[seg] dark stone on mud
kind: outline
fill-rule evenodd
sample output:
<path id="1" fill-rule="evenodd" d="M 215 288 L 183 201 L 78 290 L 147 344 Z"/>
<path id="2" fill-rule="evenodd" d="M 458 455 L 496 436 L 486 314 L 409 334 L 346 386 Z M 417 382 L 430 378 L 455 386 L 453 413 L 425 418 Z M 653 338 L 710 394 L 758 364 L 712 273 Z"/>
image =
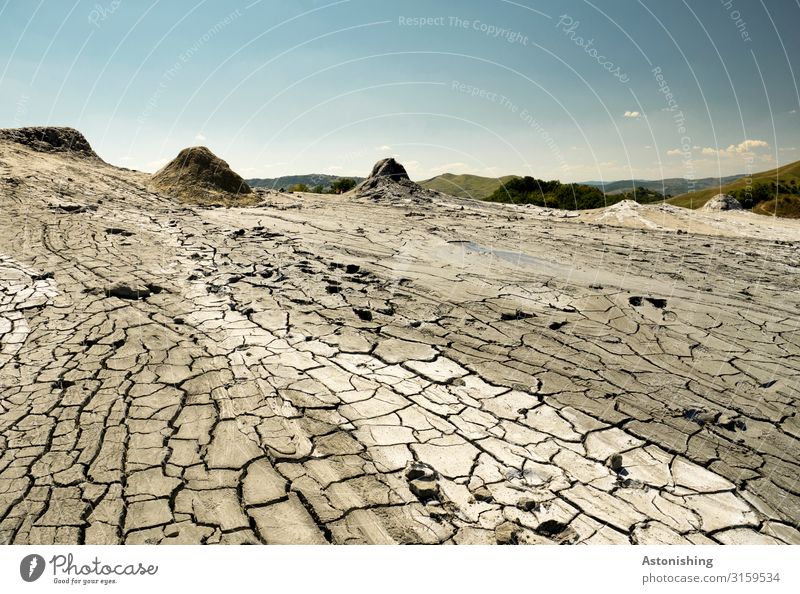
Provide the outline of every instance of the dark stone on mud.
<path id="1" fill-rule="evenodd" d="M 534 314 L 528 313 L 521 310 L 517 310 L 514 312 L 505 312 L 501 314 L 501 321 L 507 321 L 525 319 L 535 317 Z"/>
<path id="2" fill-rule="evenodd" d="M 108 287 L 105 291 L 106 295 L 128 300 L 134 300 L 143 299 L 149 297 L 151 293 L 151 289 L 146 286 L 132 285 L 122 283 L 118 283 Z"/>
<path id="3" fill-rule="evenodd" d="M 109 235 L 119 235 L 125 237 L 129 237 L 134 235 L 134 233 L 130 231 L 120 228 L 108 228 L 104 231 Z"/>
<path id="4" fill-rule="evenodd" d="M 689 420 L 697 423 L 700 425 L 712 424 L 716 422 L 720 415 L 720 413 L 712 412 L 689 408 L 684 410 L 684 417 Z"/>
<path id="5" fill-rule="evenodd" d="M 609 468 L 613 471 L 618 473 L 623 470 L 623 458 L 621 454 L 614 454 L 608 458 L 607 464 Z"/>
<path id="6" fill-rule="evenodd" d="M 508 521 L 504 521 L 495 528 L 495 539 L 498 545 L 515 545 L 520 543 L 518 538 L 520 530 L 518 526 Z"/>
<path id="7" fill-rule="evenodd" d="M 482 486 L 473 491 L 473 496 L 476 501 L 480 502 L 491 503 L 495 501 L 489 489 L 485 486 Z"/>
<path id="8" fill-rule="evenodd" d="M 352 311 L 358 316 L 360 320 L 365 321 L 372 321 L 373 318 L 371 310 L 360 308 L 356 308 Z"/>
<path id="9" fill-rule="evenodd" d="M 536 532 L 547 537 L 554 537 L 566 531 L 569 527 L 565 524 L 556 520 L 551 519 L 542 523 L 536 528 Z"/>
<path id="10" fill-rule="evenodd" d="M 410 465 L 406 471 L 406 478 L 409 482 L 409 487 L 412 493 L 422 501 L 437 499 L 439 495 L 439 487 L 437 482 L 438 474 L 432 467 L 427 464 L 419 462 L 415 462 Z"/>
<path id="11" fill-rule="evenodd" d="M 540 506 L 538 502 L 533 499 L 525 497 L 521 499 L 517 502 L 517 507 L 522 510 L 527 512 L 531 512 L 537 510 Z"/>

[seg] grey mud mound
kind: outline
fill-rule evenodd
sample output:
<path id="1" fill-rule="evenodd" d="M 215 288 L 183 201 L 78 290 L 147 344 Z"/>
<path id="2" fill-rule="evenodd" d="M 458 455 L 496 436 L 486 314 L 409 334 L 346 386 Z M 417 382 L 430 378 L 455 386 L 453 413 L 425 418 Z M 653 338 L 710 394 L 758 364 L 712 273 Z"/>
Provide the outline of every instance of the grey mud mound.
<path id="1" fill-rule="evenodd" d="M 13 129 L 0 129 L 0 141 L 17 143 L 37 152 L 70 154 L 76 156 L 100 160 L 84 136 L 77 130 L 67 127 L 26 127 Z"/>
<path id="2" fill-rule="evenodd" d="M 387 158 L 376 162 L 368 179 L 387 178 L 392 181 L 398 182 L 402 180 L 409 180 L 409 177 L 404 167 L 393 158 Z"/>
<path id="3" fill-rule="evenodd" d="M 362 200 L 357 196 L 267 195 L 259 208 L 208 209 L 182 205 L 149 190 L 147 175 L 0 142 L 0 543 L 72 543 L 500 543 L 505 544 L 800 543 L 800 422 L 798 418 L 800 221 L 773 224 L 769 217 L 726 217 L 716 236 L 647 226 L 678 218 L 656 209 L 622 213 L 622 222 L 596 223 L 597 212 L 564 219 L 554 211 L 430 197 L 423 208 L 412 201 Z"/>
<path id="4" fill-rule="evenodd" d="M 404 167 L 393 158 L 387 158 L 379 161 L 374 165 L 370 175 L 353 190 L 355 196 L 370 199 L 375 202 L 425 202 L 442 195 L 437 192 L 426 189 L 410 180 Z"/>
<path id="5" fill-rule="evenodd" d="M 178 156 L 152 176 L 152 187 L 159 192 L 179 199 L 183 202 L 198 204 L 221 203 L 248 203 L 252 191 L 245 180 L 231 169 L 228 163 L 217 157 L 206 147 L 200 146 L 183 149 Z"/>
<path id="6" fill-rule="evenodd" d="M 742 210 L 743 208 L 737 199 L 727 194 L 716 194 L 701 208 L 706 211 L 719 211 Z"/>

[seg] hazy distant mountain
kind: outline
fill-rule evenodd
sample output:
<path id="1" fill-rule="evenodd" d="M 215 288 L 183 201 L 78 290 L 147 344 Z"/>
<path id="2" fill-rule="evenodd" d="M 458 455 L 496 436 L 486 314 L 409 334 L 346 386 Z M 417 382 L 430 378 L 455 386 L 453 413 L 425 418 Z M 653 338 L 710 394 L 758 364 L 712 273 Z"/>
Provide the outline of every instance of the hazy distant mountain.
<path id="1" fill-rule="evenodd" d="M 614 194 L 631 191 L 635 188 L 640 187 L 659 192 L 665 195 L 674 196 L 686 193 L 690 190 L 690 183 L 693 191 L 722 186 L 743 177 L 743 174 L 717 178 L 701 178 L 690 181 L 684 178 L 669 178 L 661 180 L 622 180 L 601 182 L 597 181 L 580 182 L 583 184 L 598 187 L 607 194 Z"/>
<path id="2" fill-rule="evenodd" d="M 329 189 L 334 182 L 344 177 L 348 177 L 355 180 L 358 183 L 363 181 L 364 177 L 346 176 L 340 176 L 324 174 L 306 174 L 304 175 L 295 175 L 283 176 L 275 178 L 262 178 L 246 179 L 247 183 L 252 187 L 260 187 L 276 189 L 285 188 L 298 184 L 304 184 L 311 188 L 322 184 L 323 189 Z"/>

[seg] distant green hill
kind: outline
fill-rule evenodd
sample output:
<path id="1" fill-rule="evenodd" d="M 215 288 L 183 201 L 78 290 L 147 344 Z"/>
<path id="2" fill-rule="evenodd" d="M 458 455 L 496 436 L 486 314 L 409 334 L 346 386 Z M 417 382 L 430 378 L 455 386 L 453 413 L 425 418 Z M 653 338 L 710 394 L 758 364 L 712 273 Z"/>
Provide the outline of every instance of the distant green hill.
<path id="1" fill-rule="evenodd" d="M 485 177 L 467 174 L 458 175 L 446 173 L 418 183 L 424 187 L 462 198 L 472 198 L 484 200 L 490 196 L 502 185 L 520 176 L 511 175 L 498 178 Z M 635 192 L 639 187 L 668 196 L 675 196 L 688 192 L 690 185 L 689 180 L 682 178 L 669 178 L 661 180 L 634 180 L 594 181 L 581 182 L 577 185 L 597 187 L 609 196 Z M 717 188 L 742 177 L 741 174 L 719 178 L 704 178 L 693 180 L 692 185 L 695 189 Z"/>
<path id="2" fill-rule="evenodd" d="M 346 177 L 353 179 L 358 183 L 364 180 L 364 177 L 346 176 L 339 176 L 324 174 L 307 174 L 303 175 L 297 175 L 283 176 L 275 178 L 255 178 L 246 180 L 251 187 L 261 187 L 265 188 L 278 189 L 282 188 L 287 189 L 298 184 L 304 184 L 310 188 L 321 185 L 324 190 L 329 190 L 332 184 L 339 179 Z"/>
<path id="3" fill-rule="evenodd" d="M 635 188 L 641 187 L 658 192 L 667 196 L 677 196 L 688 192 L 690 187 L 690 181 L 684 178 L 667 178 L 662 180 L 623 180 L 603 182 L 597 181 L 582 182 L 582 184 L 597 187 L 609 195 L 630 192 Z M 735 175 L 719 178 L 712 177 L 696 179 L 691 182 L 691 186 L 696 190 L 717 187 L 732 182 L 743 175 Z"/>
<path id="4" fill-rule="evenodd" d="M 667 202 L 674 205 L 694 209 L 702 207 L 710 198 L 719 193 L 723 193 L 736 195 L 758 184 L 769 184 L 778 183 L 784 186 L 797 187 L 800 182 L 800 160 L 778 168 L 742 177 L 730 183 L 684 194 L 671 199 Z M 800 216 L 800 210 L 794 215 L 790 214 L 795 211 L 792 204 L 800 203 L 800 199 L 780 199 L 776 201 L 780 203 L 776 205 L 779 216 Z M 765 215 L 769 210 L 769 203 L 763 203 L 753 210 Z M 771 210 L 775 212 L 775 204 Z"/>
<path id="5" fill-rule="evenodd" d="M 418 183 L 423 187 L 457 197 L 483 200 L 487 198 L 503 185 L 516 177 L 511 175 L 498 178 L 493 178 L 467 174 L 459 175 L 446 173 Z"/>

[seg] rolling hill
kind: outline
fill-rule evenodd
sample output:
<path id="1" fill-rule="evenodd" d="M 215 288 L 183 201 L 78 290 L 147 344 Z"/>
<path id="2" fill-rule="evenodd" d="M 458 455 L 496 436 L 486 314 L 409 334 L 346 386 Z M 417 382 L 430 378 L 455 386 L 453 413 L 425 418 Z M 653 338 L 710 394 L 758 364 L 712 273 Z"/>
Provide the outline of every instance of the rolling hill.
<path id="1" fill-rule="evenodd" d="M 518 176 L 509 175 L 499 178 L 494 178 L 465 174 L 458 175 L 446 173 L 418 183 L 424 187 L 455 196 L 465 198 L 485 199 L 492 195 L 497 188 Z M 650 190 L 672 196 L 687 193 L 689 186 L 689 181 L 684 178 L 669 178 L 661 180 L 635 180 L 593 181 L 579 182 L 579 185 L 592 186 L 600 189 L 609 196 L 633 191 L 637 188 L 643 187 Z M 735 175 L 721 178 L 715 178 L 711 177 L 694 180 L 694 187 L 698 189 L 716 188 L 739 179 L 742 175 Z"/>
<path id="2" fill-rule="evenodd" d="M 465 174 L 458 175 L 446 173 L 418 183 L 425 188 L 462 198 L 486 199 L 505 183 L 517 177 L 512 175 L 496 178 Z"/>
<path id="3" fill-rule="evenodd" d="M 647 189 L 659 192 L 665 195 L 674 196 L 687 193 L 689 189 L 689 180 L 682 178 L 666 178 L 662 180 L 641 180 L 637 179 L 600 182 L 602 181 L 592 181 L 582 182 L 582 184 L 600 188 L 607 194 L 611 195 L 626 192 L 630 192 L 635 188 L 643 187 Z M 693 184 L 696 190 L 718 187 L 732 182 L 742 177 L 742 174 L 718 178 L 711 177 L 696 179 Z"/>
<path id="4" fill-rule="evenodd" d="M 782 184 L 800 183 L 800 160 L 778 168 L 754 174 L 748 177 L 742 177 L 730 183 L 683 194 L 672 198 L 668 202 L 674 205 L 694 209 L 702 207 L 710 198 L 719 193 L 729 193 L 736 190 L 744 190 L 749 184 L 778 182 Z M 770 206 L 766 203 L 753 210 L 762 213 Z M 779 213 L 785 206 L 778 209 Z"/>

